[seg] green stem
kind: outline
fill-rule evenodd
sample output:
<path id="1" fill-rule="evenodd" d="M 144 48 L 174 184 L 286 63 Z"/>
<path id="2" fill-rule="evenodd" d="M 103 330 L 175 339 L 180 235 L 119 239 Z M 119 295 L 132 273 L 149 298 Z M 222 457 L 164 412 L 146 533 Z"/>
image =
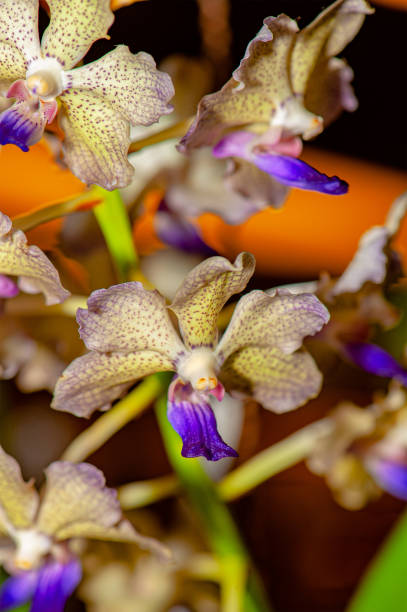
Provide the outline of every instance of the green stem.
<path id="1" fill-rule="evenodd" d="M 224 477 L 215 487 L 222 500 L 230 502 L 249 492 L 264 481 L 304 460 L 309 454 L 317 440 L 331 431 L 332 425 L 330 419 L 326 418 L 315 422 L 305 427 L 256 455 Z M 179 489 L 179 481 L 175 475 L 169 475 L 143 482 L 130 483 L 122 487 L 124 503 L 126 509 L 138 508 L 160 500 L 177 493 Z"/>
<path id="2" fill-rule="evenodd" d="M 193 118 L 190 117 L 178 122 L 165 129 L 138 140 L 131 143 L 128 152 L 131 153 L 137 152 L 143 148 L 174 138 L 178 138 L 184 135 L 191 123 Z"/>
<path id="3" fill-rule="evenodd" d="M 168 455 L 174 469 L 194 508 L 199 516 L 206 531 L 211 546 L 221 565 L 221 612 L 266 612 L 269 608 L 257 578 L 250 566 L 250 559 L 229 511 L 218 495 L 214 486 L 197 459 L 186 459 L 181 456 L 181 443 L 178 435 L 169 424 L 166 413 L 167 409 L 167 399 L 163 396 L 156 403 L 156 412 L 158 421 Z"/>
<path id="4" fill-rule="evenodd" d="M 99 193 L 102 203 L 94 207 L 94 213 L 104 237 L 116 269 L 120 282 L 124 282 L 133 274 L 138 270 L 138 258 L 132 234 L 130 222 L 124 203 L 118 190 L 109 192 L 99 187 L 95 187 L 97 193 Z"/>
<path id="5" fill-rule="evenodd" d="M 332 423 L 328 417 L 305 427 L 256 455 L 228 474 L 218 485 L 218 491 L 223 500 L 229 501 L 233 500 L 245 494 L 274 475 L 288 468 L 305 459 L 313 448 L 317 440 L 331 431 Z"/>
<path id="6" fill-rule="evenodd" d="M 178 493 L 180 487 L 178 479 L 172 474 L 165 476 L 148 480 L 131 483 L 119 487 L 118 492 L 120 502 L 123 509 L 133 509 L 146 506 L 160 500 Z"/>
<path id="7" fill-rule="evenodd" d="M 74 199 L 54 204 L 29 213 L 18 216 L 13 219 L 13 228 L 27 231 L 32 229 L 42 224 L 79 211 L 87 209 L 101 201 L 100 195 L 96 193 L 96 188 L 92 188 Z"/>
<path id="8" fill-rule="evenodd" d="M 156 375 L 151 375 L 145 379 L 132 391 L 121 400 L 111 409 L 102 416 L 74 439 L 69 445 L 62 455 L 62 460 L 77 462 L 82 461 L 98 449 L 118 431 L 125 425 L 143 412 L 157 397 L 164 389 L 162 379 Z"/>

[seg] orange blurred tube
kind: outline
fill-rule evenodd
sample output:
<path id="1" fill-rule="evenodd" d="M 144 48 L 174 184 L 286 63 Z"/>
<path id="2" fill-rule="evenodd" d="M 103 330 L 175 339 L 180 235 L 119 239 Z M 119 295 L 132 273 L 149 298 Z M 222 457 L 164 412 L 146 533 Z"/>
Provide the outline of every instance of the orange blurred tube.
<path id="1" fill-rule="evenodd" d="M 281 277 L 306 278 L 316 277 L 322 269 L 334 274 L 340 274 L 353 256 L 362 233 L 375 224 L 382 224 L 394 198 L 407 190 L 407 177 L 405 173 L 359 160 L 307 148 L 302 158 L 320 171 L 330 175 L 338 175 L 350 184 L 349 193 L 343 196 L 330 196 L 313 192 L 293 189 L 282 209 L 274 210 L 270 208 L 255 215 L 239 226 L 230 226 L 214 215 L 207 214 L 200 217 L 199 222 L 205 242 L 222 254 L 232 259 L 239 251 L 246 250 L 253 253 L 257 260 L 257 269 L 262 273 Z M 405 222 L 395 244 L 407 266 L 407 223 Z"/>

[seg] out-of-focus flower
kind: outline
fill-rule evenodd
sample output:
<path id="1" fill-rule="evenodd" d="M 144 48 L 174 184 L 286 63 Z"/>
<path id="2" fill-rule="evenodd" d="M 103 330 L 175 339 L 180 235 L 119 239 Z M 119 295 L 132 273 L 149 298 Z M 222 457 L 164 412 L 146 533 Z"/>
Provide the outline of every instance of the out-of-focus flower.
<path id="1" fill-rule="evenodd" d="M 133 170 L 127 159 L 130 124 L 150 125 L 162 115 L 171 112 L 168 102 L 173 94 L 171 79 L 156 69 L 153 57 L 143 52 L 133 56 L 127 47 L 120 46 L 97 61 L 83 67 L 72 69 L 84 56 L 94 41 L 105 36 L 114 18 L 107 0 L 93 0 L 85 4 L 79 0 L 64 2 L 49 0 L 51 14 L 50 23 L 44 34 L 40 45 L 38 34 L 38 0 L 3 0 L 1 4 L 0 33 L 2 56 L 1 81 L 7 84 L 7 96 L 17 101 L 0 115 L 0 144 L 16 144 L 24 151 L 41 138 L 47 124 L 52 122 L 61 106 L 60 122 L 65 134 L 64 149 L 66 162 L 72 171 L 85 183 L 96 183 L 108 189 L 122 187 L 130 182 Z"/>
<path id="2" fill-rule="evenodd" d="M 319 440 L 308 459 L 307 464 L 310 470 L 319 475 L 324 476 L 338 503 L 348 509 L 357 510 L 363 507 L 368 502 L 380 496 L 383 490 L 402 499 L 407 499 L 407 399 L 406 392 L 397 382 L 392 382 L 386 395 L 377 394 L 372 404 L 364 408 L 348 403 L 339 404 L 329 416 L 332 422 L 332 428 L 329 434 Z"/>
<path id="3" fill-rule="evenodd" d="M 93 466 L 85 463 L 54 462 L 46 470 L 47 482 L 41 500 L 32 483 L 24 483 L 18 463 L 0 447 L 0 481 L 1 531 L 7 542 L 2 549 L 2 563 L 11 576 L 3 585 L 0 592 L 0 610 L 5 610 L 25 603 L 33 598 L 31 612 L 51 612 L 62 611 L 66 601 L 81 579 L 81 565 L 69 546 L 72 538 L 86 538 L 139 543 L 140 546 L 160 549 L 160 545 L 153 540 L 139 535 L 128 521 L 124 520 L 115 490 L 106 487 L 103 473 Z"/>
<path id="4" fill-rule="evenodd" d="M 248 47 L 239 67 L 221 90 L 202 99 L 195 121 L 178 146 L 183 153 L 205 146 L 214 146 L 213 155 L 232 159 L 232 166 L 228 175 L 228 183 L 239 193 L 252 201 L 253 213 L 258 199 L 251 191 L 259 180 L 268 185 L 268 203 L 275 207 L 281 206 L 287 195 L 287 189 L 281 185 L 293 186 L 334 194 L 344 194 L 347 189 L 347 184 L 336 177 L 327 177 L 298 159 L 302 149 L 301 137 L 307 139 L 314 137 L 344 109 L 355 110 L 357 103 L 350 85 L 353 75 L 352 71 L 344 61 L 332 56 L 340 52 L 356 34 L 362 25 L 365 15 L 373 12 L 365 0 L 338 0 L 324 11 L 308 26 L 300 31 L 295 21 L 285 15 L 265 18 L 263 27 Z M 258 209 L 265 207 L 262 200 Z"/>
<path id="5" fill-rule="evenodd" d="M 11 219 L 0 212 L 0 297 L 13 297 L 18 293 L 18 289 L 14 282 L 4 275 L 18 276 L 18 288 L 28 293 L 37 293 L 42 292 L 48 305 L 59 303 L 65 300 L 71 294 L 62 287 L 57 270 L 37 246 L 27 246 L 27 240 L 23 232 L 19 230 L 13 232 Z"/>
<path id="6" fill-rule="evenodd" d="M 233 264 L 221 257 L 212 257 L 201 263 L 190 272 L 178 290 L 170 307 L 177 317 L 183 342 L 173 326 L 164 300 L 159 293 L 145 290 L 140 283 L 126 283 L 94 292 L 88 300 L 88 310 L 78 309 L 77 317 L 80 327 L 80 335 L 91 352 L 75 360 L 65 371 L 56 386 L 52 407 L 81 416 L 89 416 L 95 409 L 107 409 L 113 400 L 123 395 L 138 378 L 159 371 L 175 371 L 177 375 L 169 387 L 168 417 L 183 441 L 182 455 L 189 457 L 202 455 L 212 460 L 237 454 L 219 437 L 214 416 L 208 400 L 210 393 L 221 401 L 225 388 L 233 394 L 252 396 L 270 410 L 282 412 L 296 408 L 318 393 L 321 385 L 321 375 L 312 358 L 302 347 L 303 338 L 317 332 L 328 320 L 328 312 L 314 295 L 296 295 L 276 291 L 272 297 L 261 291 L 253 291 L 240 299 L 227 329 L 218 344 L 217 318 L 226 301 L 233 295 L 243 290 L 254 271 L 255 264 L 253 256 L 242 252 Z"/>

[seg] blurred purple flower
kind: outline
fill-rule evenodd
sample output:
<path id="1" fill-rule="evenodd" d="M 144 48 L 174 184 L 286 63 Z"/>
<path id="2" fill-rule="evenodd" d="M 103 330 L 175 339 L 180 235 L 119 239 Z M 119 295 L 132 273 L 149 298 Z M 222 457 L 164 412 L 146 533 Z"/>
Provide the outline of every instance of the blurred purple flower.
<path id="1" fill-rule="evenodd" d="M 389 353 L 379 346 L 370 343 L 356 342 L 351 342 L 344 345 L 344 351 L 346 356 L 355 364 L 366 371 L 375 375 L 388 378 L 394 378 L 407 386 L 407 370 L 402 367 Z"/>

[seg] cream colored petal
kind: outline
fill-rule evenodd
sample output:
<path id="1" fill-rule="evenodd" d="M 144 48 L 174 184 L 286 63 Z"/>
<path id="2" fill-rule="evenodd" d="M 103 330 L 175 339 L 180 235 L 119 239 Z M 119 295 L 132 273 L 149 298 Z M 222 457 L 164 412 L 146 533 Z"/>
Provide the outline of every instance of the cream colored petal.
<path id="1" fill-rule="evenodd" d="M 114 16 L 110 9 L 110 0 L 47 0 L 51 15 L 49 26 L 44 33 L 41 43 L 42 50 L 44 55 L 54 57 L 67 69 L 71 68 L 81 60 L 95 41 L 101 38 L 107 38 L 107 31 L 114 21 Z"/>
<path id="2" fill-rule="evenodd" d="M 0 532 L 5 533 L 9 533 L 9 525 L 22 529 L 27 528 L 31 526 L 38 506 L 38 495 L 33 486 L 32 482 L 27 483 L 23 480 L 20 467 L 15 459 L 9 455 L 5 453 L 0 445 Z"/>
<path id="3" fill-rule="evenodd" d="M 13 76 L 16 78 L 24 78 L 27 66 L 32 61 L 40 58 L 40 49 L 38 33 L 38 0 L 0 0 L 0 46 L 1 56 L 0 81 L 4 78 L 14 80 Z M 8 71 L 12 76 L 5 76 Z"/>
<path id="4" fill-rule="evenodd" d="M 229 392 L 242 393 L 247 396 L 252 397 L 268 409 L 274 412 L 281 413 L 292 410 L 302 405 L 319 393 L 322 382 L 322 376 L 310 354 L 303 350 L 299 350 L 291 354 L 284 354 L 278 348 L 248 346 L 231 355 L 222 366 L 219 378 Z"/>
<path id="5" fill-rule="evenodd" d="M 220 311 L 228 299 L 233 295 L 242 291 L 247 284 L 254 271 L 255 260 L 252 254 L 243 252 L 239 254 L 233 264 L 225 258 L 216 256 L 207 259 L 193 269 L 186 277 L 182 285 L 178 290 L 170 307 L 176 314 L 178 318 L 181 332 L 186 345 L 190 348 L 194 348 L 198 346 L 214 346 L 217 340 L 217 319 Z"/>
<path id="6" fill-rule="evenodd" d="M 60 96 L 63 107 L 60 122 L 65 134 L 65 139 L 63 146 L 66 162 L 73 173 L 86 184 L 97 184 L 109 190 L 126 186 L 131 181 L 134 170 L 127 158 L 127 154 L 130 141 L 128 121 L 122 118 L 119 113 L 93 94 L 71 89 Z"/>
<path id="7" fill-rule="evenodd" d="M 57 537 L 61 540 L 76 537 L 82 537 L 107 541 L 120 542 L 129 542 L 137 544 L 141 548 L 153 552 L 167 560 L 171 555 L 170 551 L 156 539 L 142 535 L 136 531 L 129 521 L 123 520 L 115 526 L 111 527 L 104 527 L 96 522 L 86 521 L 73 523 L 61 528 L 58 532 Z"/>
<path id="8" fill-rule="evenodd" d="M 99 528 L 110 528 L 120 521 L 122 514 L 116 490 L 106 487 L 106 481 L 102 472 L 91 464 L 85 463 L 77 464 L 65 461 L 55 461 L 45 470 L 46 478 L 46 485 L 36 524 L 36 528 L 43 533 L 62 539 L 70 537 L 77 524 L 92 523 Z"/>
<path id="9" fill-rule="evenodd" d="M 138 379 L 149 374 L 161 371 L 170 371 L 174 369 L 171 361 L 164 355 L 154 351 L 142 351 L 128 354 L 116 353 L 103 354 L 95 352 L 91 352 L 74 360 L 62 374 L 55 387 L 54 397 L 51 407 L 57 410 L 69 412 L 77 416 L 88 417 L 96 410 L 109 408 L 112 401 L 124 395 L 128 388 Z"/>
<path id="10" fill-rule="evenodd" d="M 170 319 L 164 298 L 156 291 L 147 291 L 140 282 L 128 282 L 105 289 L 94 291 L 88 300 L 88 309 L 78 309 L 77 314 L 80 335 L 88 349 L 104 352 L 119 351 L 123 354 L 142 350 L 156 351 L 164 354 L 170 360 L 175 359 L 178 354 L 186 351 Z"/>
<path id="11" fill-rule="evenodd" d="M 4 91 L 4 95 L 13 81 L 21 79 L 24 79 L 26 71 L 26 62 L 21 52 L 12 44 L 0 41 L 0 55 L 1 59 L 0 66 L 0 81 L 1 87 Z"/>
<path id="12" fill-rule="evenodd" d="M 59 303 L 65 300 L 71 294 L 62 287 L 57 270 L 41 250 L 35 246 L 28 246 L 26 237 L 22 231 L 12 231 L 12 223 L 6 215 L 0 213 L 0 272 L 20 277 L 18 283 L 20 288 L 27 293 L 34 293 L 43 292 L 47 305 Z"/>
<path id="13" fill-rule="evenodd" d="M 316 19 L 298 34 L 291 57 L 291 82 L 295 94 L 304 94 L 310 77 L 319 62 L 326 60 L 341 52 L 348 43 L 355 37 L 363 23 L 365 16 L 374 12 L 365 0 L 337 0 L 320 14 Z"/>
<path id="14" fill-rule="evenodd" d="M 227 329 L 215 351 L 221 363 L 233 353 L 247 346 L 276 347 L 284 353 L 289 354 L 301 347 L 304 337 L 317 333 L 329 319 L 329 313 L 325 306 L 313 294 L 303 294 L 295 295 L 283 290 L 276 290 L 275 295 L 269 295 L 263 291 L 255 290 L 244 296 L 239 300 Z"/>
<path id="15" fill-rule="evenodd" d="M 172 112 L 172 108 L 168 103 L 174 94 L 174 89 L 169 75 L 156 69 L 155 62 L 151 55 L 141 52 L 133 55 L 126 46 L 120 45 L 97 61 L 67 73 L 67 78 L 72 81 L 73 88 L 91 93 L 100 98 L 104 105 L 109 104 L 133 125 L 139 125 L 148 126 L 159 119 L 161 115 Z"/>
<path id="16" fill-rule="evenodd" d="M 180 144 L 180 150 L 185 152 L 197 147 L 215 144 L 225 133 L 228 128 L 258 123 L 268 124 L 273 113 L 280 104 L 292 96 L 292 91 L 289 72 L 289 60 L 294 39 L 298 31 L 297 23 L 284 14 L 276 18 L 270 17 L 264 20 L 264 26 L 257 35 L 249 44 L 239 67 L 233 74 L 233 78 L 218 92 L 204 97 L 199 104 L 196 120 Z"/>
<path id="17" fill-rule="evenodd" d="M 333 296 L 345 293 L 356 293 L 367 282 L 371 282 L 377 284 L 382 284 L 386 276 L 388 259 L 386 251 L 391 235 L 387 227 L 383 226 L 375 226 L 363 234 L 359 242 L 358 248 L 352 260 L 341 276 L 335 284 L 331 292 Z"/>

